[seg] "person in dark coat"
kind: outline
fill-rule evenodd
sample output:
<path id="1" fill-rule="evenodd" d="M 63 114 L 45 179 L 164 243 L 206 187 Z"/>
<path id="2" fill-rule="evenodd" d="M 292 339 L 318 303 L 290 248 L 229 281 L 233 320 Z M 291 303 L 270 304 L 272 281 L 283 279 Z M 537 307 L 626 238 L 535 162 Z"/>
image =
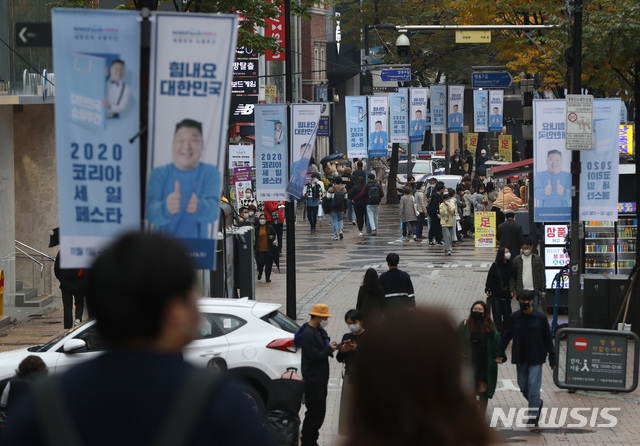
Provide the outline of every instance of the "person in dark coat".
<path id="1" fill-rule="evenodd" d="M 398 269 L 399 257 L 398 253 L 389 253 L 386 258 L 387 263 L 389 270 L 380 275 L 380 279 L 385 295 L 384 313 L 386 317 L 398 314 L 414 309 L 416 305 L 414 288 L 409 273 Z"/>
<path id="2" fill-rule="evenodd" d="M 362 284 L 359 289 L 356 307 L 362 314 L 363 321 L 366 327 L 370 328 L 381 321 L 385 300 L 384 290 L 379 280 L 377 272 L 374 268 L 369 268 L 365 273 Z"/>
<path id="3" fill-rule="evenodd" d="M 254 239 L 256 262 L 258 273 L 257 280 L 261 280 L 263 272 L 264 271 L 267 283 L 271 282 L 271 274 L 274 258 L 279 255 L 277 237 L 277 233 L 273 226 L 267 223 L 267 218 L 265 214 L 260 214 L 258 219 L 259 225 L 255 228 Z"/>
<path id="4" fill-rule="evenodd" d="M 5 406 L 8 415 L 17 401 L 25 394 L 29 391 L 29 386 L 37 379 L 46 377 L 48 374 L 48 369 L 41 357 L 33 355 L 30 355 L 21 361 L 14 377 L 10 378 L 3 391 L 0 400 L 0 407 Z"/>
<path id="5" fill-rule="evenodd" d="M 496 239 L 500 242 L 500 247 L 505 247 L 514 257 L 519 253 L 523 240 L 523 234 L 522 227 L 519 223 L 515 221 L 515 212 L 508 210 L 504 212 L 506 220 L 497 227 Z"/>
<path id="6" fill-rule="evenodd" d="M 359 236 L 363 236 L 363 229 L 365 224 L 367 201 L 367 196 L 363 194 L 363 196 L 359 199 L 355 198 L 360 195 L 360 193 L 366 186 L 366 181 L 365 177 L 359 176 L 355 180 L 355 185 L 349 190 L 347 195 L 350 200 L 352 200 L 353 208 L 355 213 L 357 225 L 359 232 Z"/>
<path id="7" fill-rule="evenodd" d="M 510 288 L 511 280 L 515 278 L 515 270 L 511 258 L 511 253 L 506 247 L 499 247 L 494 263 L 491 266 L 486 281 L 485 288 L 485 292 L 487 296 L 487 301 L 492 311 L 494 321 L 497 328 L 498 332 L 502 333 L 509 318 L 512 313 L 511 306 L 512 294 Z"/>
<path id="8" fill-rule="evenodd" d="M 352 397 L 352 385 L 351 380 L 356 362 L 356 355 L 358 346 L 361 345 L 361 341 L 365 339 L 362 313 L 358 310 L 352 309 L 345 314 L 345 321 L 350 331 L 344 334 L 336 357 L 337 361 L 345 365 L 343 377 L 343 381 L 340 404 L 339 428 L 339 432 L 342 436 L 348 434 L 349 419 L 348 415 L 350 408 Z"/>

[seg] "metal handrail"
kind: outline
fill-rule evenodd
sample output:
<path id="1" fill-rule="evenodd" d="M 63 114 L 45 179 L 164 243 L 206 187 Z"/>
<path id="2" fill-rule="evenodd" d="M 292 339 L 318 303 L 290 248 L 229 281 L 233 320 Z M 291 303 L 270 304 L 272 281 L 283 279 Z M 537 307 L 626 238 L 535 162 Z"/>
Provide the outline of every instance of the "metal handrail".
<path id="1" fill-rule="evenodd" d="M 47 258 L 47 259 L 51 261 L 55 261 L 55 259 L 44 253 L 28 245 L 17 240 L 13 240 L 16 241 L 14 242 L 21 245 L 42 256 Z M 24 251 L 20 250 L 26 255 L 29 255 L 24 252 Z M 16 245 L 16 249 L 20 249 L 17 247 Z"/>
<path id="2" fill-rule="evenodd" d="M 44 264 L 40 262 L 33 257 L 17 246 L 15 248 L 23 254 L 29 258 L 36 263 L 40 265 L 40 271 L 41 275 L 42 275 L 44 268 Z"/>

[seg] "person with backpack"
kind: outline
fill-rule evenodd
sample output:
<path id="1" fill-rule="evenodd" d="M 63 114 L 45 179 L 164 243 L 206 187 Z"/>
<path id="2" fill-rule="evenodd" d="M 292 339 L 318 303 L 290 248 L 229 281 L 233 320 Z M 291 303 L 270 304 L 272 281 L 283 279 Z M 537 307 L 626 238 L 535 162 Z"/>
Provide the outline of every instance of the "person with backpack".
<path id="1" fill-rule="evenodd" d="M 371 234 L 376 237 L 377 233 L 379 208 L 379 206 L 384 195 L 384 194 L 381 184 L 376 180 L 376 176 L 374 173 L 370 173 L 368 177 L 369 180 L 367 184 L 356 198 L 356 200 L 364 199 L 366 203 L 366 213 L 369 225 L 371 229 Z"/>
<path id="2" fill-rule="evenodd" d="M 359 232 L 359 236 L 363 236 L 363 229 L 365 224 L 366 204 L 366 199 L 364 194 L 361 195 L 362 190 L 366 187 L 365 179 L 362 177 L 358 177 L 355 181 L 355 185 L 349 190 L 348 195 L 350 199 L 351 197 L 356 218 L 357 225 Z"/>
<path id="3" fill-rule="evenodd" d="M 324 184 L 315 177 L 313 177 L 312 181 L 305 186 L 303 194 L 306 198 L 307 217 L 310 224 L 311 233 L 315 233 L 318 217 L 318 213 L 320 202 L 324 194 Z"/>
<path id="4" fill-rule="evenodd" d="M 346 206 L 346 197 L 347 193 L 346 188 L 342 183 L 342 179 L 339 177 L 335 177 L 333 186 L 330 187 L 327 192 L 327 198 L 331 203 L 330 217 L 333 231 L 333 240 L 343 239 L 343 219 Z"/>

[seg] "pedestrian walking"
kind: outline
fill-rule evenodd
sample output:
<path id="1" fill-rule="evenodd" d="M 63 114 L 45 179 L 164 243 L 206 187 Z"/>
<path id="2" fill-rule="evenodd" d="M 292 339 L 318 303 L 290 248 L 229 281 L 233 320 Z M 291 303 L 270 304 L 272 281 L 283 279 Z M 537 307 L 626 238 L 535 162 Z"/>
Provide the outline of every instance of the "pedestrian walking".
<path id="1" fill-rule="evenodd" d="M 466 237 L 473 237 L 474 221 L 474 207 L 473 196 L 471 193 L 471 188 L 472 184 L 469 180 L 463 183 L 464 190 L 463 194 L 463 198 L 465 205 L 461 222 L 463 235 Z"/>
<path id="2" fill-rule="evenodd" d="M 411 187 L 407 185 L 403 187 L 403 195 L 400 200 L 399 207 L 399 212 L 402 223 L 402 233 L 403 241 L 410 241 L 409 237 L 407 233 L 409 226 L 411 229 L 414 241 L 417 237 L 416 235 L 417 227 L 417 217 L 415 200 L 413 196 Z"/>
<path id="3" fill-rule="evenodd" d="M 259 224 L 254 233 L 254 248 L 258 272 L 257 281 L 262 279 L 263 270 L 265 274 L 266 283 L 271 283 L 271 275 L 274 259 L 279 253 L 277 239 L 277 234 L 275 230 L 271 225 L 267 224 L 266 214 L 260 214 L 258 220 Z"/>
<path id="4" fill-rule="evenodd" d="M 366 332 L 366 340 L 358 349 L 357 366 L 352 377 L 353 387 L 353 400 L 350 419 L 350 431 L 344 446 L 412 446 L 423 445 L 456 446 L 464 445 L 485 446 L 499 443 L 479 409 L 471 393 L 463 384 L 463 351 L 453 323 L 447 313 L 437 310 L 417 309 L 396 318 L 385 319 L 380 329 Z"/>
<path id="5" fill-rule="evenodd" d="M 464 162 L 461 158 L 458 153 L 455 153 L 452 158 L 450 164 L 450 169 L 449 174 L 454 175 L 463 175 L 465 172 L 464 166 Z"/>
<path id="6" fill-rule="evenodd" d="M 497 226 L 496 239 L 500 243 L 499 247 L 505 247 L 513 255 L 519 253 L 523 240 L 523 234 L 522 227 L 519 223 L 515 221 L 515 213 L 511 210 L 507 210 L 505 213 L 506 220 L 501 224 Z"/>
<path id="7" fill-rule="evenodd" d="M 384 176 L 385 170 L 389 168 L 386 157 L 372 157 L 370 164 L 371 169 L 375 174 L 375 178 L 381 185 L 384 180 Z"/>
<path id="8" fill-rule="evenodd" d="M 301 364 L 305 390 L 305 398 L 306 412 L 301 432 L 302 436 L 301 446 L 317 446 L 317 440 L 319 436 L 319 430 L 323 424 L 326 412 L 326 402 L 328 390 L 329 370 L 329 357 L 333 357 L 333 353 L 338 347 L 337 342 L 331 342 L 325 328 L 331 315 L 328 306 L 324 304 L 315 304 L 310 313 L 310 321 L 302 325 L 296 333 L 294 342 L 302 351 L 302 357 Z"/>
<path id="9" fill-rule="evenodd" d="M 385 317 L 391 316 L 407 310 L 415 309 L 415 294 L 413 285 L 409 274 L 402 270 L 398 269 L 399 257 L 398 253 L 389 253 L 386 258 L 388 270 L 380 275 L 379 279 L 384 291 L 385 300 L 383 309 Z"/>
<path id="10" fill-rule="evenodd" d="M 438 216 L 441 223 L 444 242 L 444 251 L 445 255 L 452 255 L 452 245 L 455 235 L 455 222 L 456 200 L 452 189 L 448 189 L 443 192 L 443 201 L 439 207 L 439 212 Z"/>
<path id="11" fill-rule="evenodd" d="M 379 207 L 384 194 L 381 184 L 377 181 L 374 173 L 370 173 L 368 177 L 368 182 L 367 184 L 356 198 L 356 200 L 364 199 L 366 203 L 367 220 L 373 236 L 377 235 Z"/>
<path id="12" fill-rule="evenodd" d="M 512 352 L 512 363 L 516 365 L 517 371 L 517 380 L 521 393 L 528 402 L 529 410 L 529 426 L 537 426 L 543 402 L 540 396 L 542 377 L 542 368 L 548 354 L 550 367 L 555 371 L 556 363 L 556 355 L 549 325 L 546 314 L 534 310 L 534 293 L 530 291 L 525 291 L 517 297 L 521 308 L 512 314 L 503 333 L 497 351 L 496 362 L 503 363 L 506 359 L 505 349 L 513 339 Z"/>
<path id="13" fill-rule="evenodd" d="M 348 178 L 347 182 L 343 181 L 347 190 L 347 219 L 350 224 L 356 225 L 355 215 L 354 212 L 352 199 L 350 197 L 349 193 L 351 189 L 355 184 L 355 180 L 352 174 L 352 169 L 349 167 L 345 167 L 343 174 Z"/>
<path id="14" fill-rule="evenodd" d="M 425 191 L 425 185 L 423 181 L 419 181 L 416 185 L 416 191 L 414 197 L 416 203 L 416 207 L 418 214 L 417 218 L 416 231 L 416 239 L 419 241 L 423 240 L 423 229 L 426 222 L 427 210 L 427 197 Z"/>
<path id="15" fill-rule="evenodd" d="M 340 403 L 339 428 L 339 434 L 344 435 L 348 434 L 350 407 L 352 403 L 352 377 L 356 363 L 356 359 L 357 349 L 365 338 L 365 331 L 362 314 L 357 309 L 350 309 L 345 315 L 345 322 L 349 331 L 343 335 L 336 357 L 337 361 L 344 364 L 344 370 L 342 384 L 342 389 Z"/>
<path id="16" fill-rule="evenodd" d="M 443 194 L 445 189 L 444 184 L 437 183 L 431 195 L 427 210 L 429 218 L 429 230 L 428 235 L 429 241 L 429 245 L 443 245 L 443 236 L 441 222 L 439 215 L 439 207 L 443 200 Z"/>
<path id="17" fill-rule="evenodd" d="M 306 185 L 303 194 L 306 198 L 307 217 L 310 224 L 311 233 L 315 233 L 318 219 L 318 211 L 322 197 L 323 199 L 324 191 L 323 183 L 314 177 L 311 182 Z"/>
<path id="18" fill-rule="evenodd" d="M 544 268 L 544 264 L 540 256 L 533 252 L 533 241 L 528 238 L 523 240 L 520 251 L 520 254 L 516 256 L 514 261 L 515 277 L 511 282 L 511 290 L 513 294 L 517 296 L 528 290 L 534 292 L 535 296 L 535 309 L 539 308 L 546 314 L 547 310 L 546 301 L 546 285 Z"/>
<path id="19" fill-rule="evenodd" d="M 334 177 L 334 183 L 327 191 L 327 197 L 331 202 L 331 207 L 330 216 L 333 232 L 333 240 L 343 239 L 343 222 L 346 205 L 346 200 L 347 192 L 345 187 L 342 183 L 341 177 Z"/>
<path id="20" fill-rule="evenodd" d="M 364 189 L 366 185 L 366 180 L 360 176 L 356 178 L 355 185 L 349 190 L 348 195 L 351 198 L 356 218 L 357 225 L 359 232 L 359 236 L 363 236 L 363 229 L 365 224 L 366 204 L 366 196 L 363 195 L 363 197 L 359 199 L 354 198 L 360 195 L 360 192 Z"/>
<path id="21" fill-rule="evenodd" d="M 373 268 L 368 268 L 364 275 L 363 280 L 358 292 L 356 309 L 360 311 L 362 315 L 363 321 L 366 327 L 370 328 L 374 326 L 382 320 L 382 315 L 385 302 L 385 295 L 384 290 L 378 276 L 377 271 Z"/>
<path id="22" fill-rule="evenodd" d="M 265 214 L 268 222 L 272 225 L 276 232 L 277 236 L 277 245 L 280 253 L 282 253 L 282 243 L 284 222 L 285 218 L 284 214 L 284 210 L 285 206 L 283 201 L 265 201 L 264 204 Z"/>
<path id="23" fill-rule="evenodd" d="M 497 252 L 495 260 L 491 266 L 485 284 L 485 293 L 487 296 L 487 301 L 492 311 L 493 319 L 499 332 L 502 333 L 509 318 L 512 313 L 511 306 L 511 302 L 513 295 L 510 288 L 511 281 L 515 278 L 515 271 L 511 257 L 511 253 L 506 247 L 500 247 Z"/>
<path id="24" fill-rule="evenodd" d="M 472 304 L 469 315 L 460 325 L 458 329 L 464 345 L 466 358 L 472 369 L 474 390 L 478 398 L 481 411 L 486 412 L 488 400 L 492 398 L 495 392 L 497 381 L 498 366 L 495 360 L 495 356 L 500 340 L 500 336 L 490 315 L 487 305 L 482 301 L 477 301 Z"/>

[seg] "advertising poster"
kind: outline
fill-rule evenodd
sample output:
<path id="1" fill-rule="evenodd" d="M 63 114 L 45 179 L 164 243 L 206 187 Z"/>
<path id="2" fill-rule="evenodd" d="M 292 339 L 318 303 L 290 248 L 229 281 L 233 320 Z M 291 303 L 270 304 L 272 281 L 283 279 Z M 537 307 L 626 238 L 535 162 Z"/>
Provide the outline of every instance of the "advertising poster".
<path id="1" fill-rule="evenodd" d="M 366 96 L 347 96 L 345 99 L 346 125 L 347 131 L 347 158 L 367 158 L 367 111 Z"/>
<path id="2" fill-rule="evenodd" d="M 568 232 L 568 225 L 545 225 L 545 245 L 565 245 L 565 237 Z"/>
<path id="3" fill-rule="evenodd" d="M 322 104 L 306 103 L 308 104 L 291 104 L 291 172 L 288 184 L 286 190 L 292 197 L 301 198 L 306 179 L 309 162 L 313 152 L 322 108 Z"/>
<path id="4" fill-rule="evenodd" d="M 409 134 L 408 117 L 409 111 L 407 94 L 401 93 L 389 93 L 390 115 L 390 143 L 409 143 Z"/>
<path id="5" fill-rule="evenodd" d="M 152 23 L 151 52 L 148 176 L 145 215 L 149 230 L 169 234 L 182 240 L 200 269 L 214 269 L 216 240 L 219 226 L 219 209 L 225 165 L 228 121 L 231 99 L 231 84 L 236 46 L 238 19 L 236 15 L 157 13 Z"/>
<path id="6" fill-rule="evenodd" d="M 232 169 L 236 167 L 240 167 L 253 166 L 253 145 L 229 145 L 229 168 Z"/>
<path id="7" fill-rule="evenodd" d="M 421 143 L 424 141 L 424 135 L 427 128 L 427 103 L 429 88 L 411 88 L 410 91 L 411 98 L 410 113 L 410 142 Z"/>
<path id="8" fill-rule="evenodd" d="M 464 122 L 463 116 L 464 110 L 464 86 L 449 86 L 448 129 L 449 133 L 462 133 Z"/>
<path id="9" fill-rule="evenodd" d="M 431 105 L 432 133 L 435 134 L 447 134 L 447 85 L 431 85 Z"/>
<path id="10" fill-rule="evenodd" d="M 242 202 L 246 197 L 246 189 L 250 189 L 252 186 L 251 181 L 244 182 L 235 182 L 235 188 L 236 206 L 238 210 L 242 206 Z"/>
<path id="11" fill-rule="evenodd" d="M 620 154 L 627 155 L 633 155 L 633 125 L 619 125 L 619 150 Z M 624 107 L 624 104 L 621 105 Z"/>
<path id="12" fill-rule="evenodd" d="M 496 216 L 495 212 L 475 212 L 475 248 L 496 248 Z"/>
<path id="13" fill-rule="evenodd" d="M 618 209 L 619 175 L 619 119 L 621 100 L 613 99 L 595 99 L 593 111 L 593 150 L 584 150 L 581 154 L 582 171 L 580 177 L 580 221 L 613 221 L 617 219 Z"/>
<path id="14" fill-rule="evenodd" d="M 499 155 L 501 160 L 507 162 L 512 163 L 512 135 L 499 135 Z"/>
<path id="15" fill-rule="evenodd" d="M 489 132 L 502 132 L 503 124 L 503 104 L 504 90 L 489 90 Z"/>
<path id="16" fill-rule="evenodd" d="M 489 132 L 488 123 L 488 102 L 489 90 L 473 90 L 474 118 L 474 128 L 475 132 Z"/>
<path id="17" fill-rule="evenodd" d="M 565 126 L 566 116 L 564 100 L 533 100 L 534 168 L 534 222 L 566 222 L 571 220 L 571 190 L 572 178 L 570 172 L 571 152 L 565 150 Z"/>
<path id="18" fill-rule="evenodd" d="M 84 10 L 61 8 L 52 10 L 53 57 L 56 75 L 56 90 L 55 113 L 59 205 L 61 268 L 88 268 L 102 248 L 121 233 L 140 229 L 140 193 L 139 140 L 128 141 L 139 132 L 140 25 L 138 12 L 128 11 Z"/>
<path id="19" fill-rule="evenodd" d="M 255 110 L 256 174 L 256 200 L 261 201 L 281 201 L 286 200 L 287 196 L 285 189 L 287 184 L 289 167 L 287 148 L 288 135 L 287 114 L 287 104 L 257 104 Z"/>
<path id="20" fill-rule="evenodd" d="M 369 99 L 369 157 L 386 157 L 388 153 L 388 135 L 387 131 L 388 127 L 388 96 L 370 96 Z"/>
<path id="21" fill-rule="evenodd" d="M 545 252 L 544 259 L 545 267 L 552 268 L 560 268 L 568 265 L 570 260 L 569 255 L 565 253 L 565 247 L 545 247 Z"/>
<path id="22" fill-rule="evenodd" d="M 475 160 L 478 143 L 478 133 L 468 133 L 467 136 L 467 148 L 471 153 Z"/>
<path id="23" fill-rule="evenodd" d="M 328 137 L 331 135 L 330 114 L 330 103 L 326 102 L 322 103 L 320 120 L 318 126 L 317 137 Z"/>

